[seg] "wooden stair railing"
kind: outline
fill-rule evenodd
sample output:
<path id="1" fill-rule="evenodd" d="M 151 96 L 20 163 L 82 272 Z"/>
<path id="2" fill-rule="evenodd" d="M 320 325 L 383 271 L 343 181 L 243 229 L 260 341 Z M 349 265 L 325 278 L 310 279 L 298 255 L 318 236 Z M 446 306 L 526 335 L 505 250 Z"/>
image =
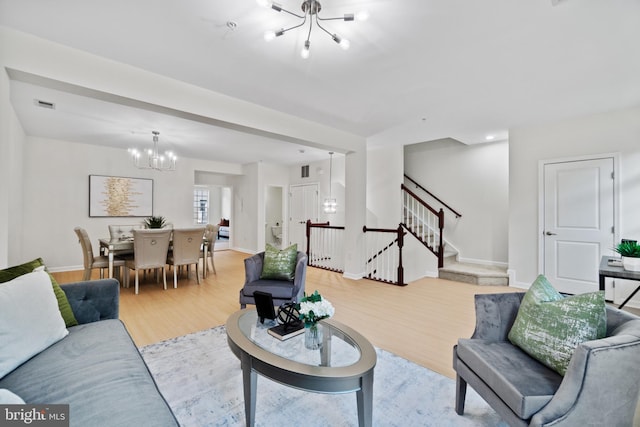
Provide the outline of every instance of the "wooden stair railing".
<path id="1" fill-rule="evenodd" d="M 404 177 L 418 188 L 423 191 L 431 197 L 438 202 L 444 207 L 451 211 L 455 216 L 457 218 L 461 218 L 463 214 L 461 214 L 440 199 L 412 178 L 406 174 L 404 174 Z"/>
<path id="2" fill-rule="evenodd" d="M 366 263 L 366 277 L 370 279 L 386 283 L 402 286 L 406 286 L 404 279 L 404 272 L 402 258 L 402 249 L 404 245 L 404 236 L 406 233 L 403 228 L 400 224 L 397 229 L 370 228 L 363 226 L 363 233 L 372 233 L 372 238 L 367 237 L 365 246 L 368 253 L 368 259 Z M 395 234 L 390 243 L 387 236 L 390 232 Z M 397 251 L 393 250 L 397 247 Z"/>
<path id="3" fill-rule="evenodd" d="M 306 251 L 308 259 L 307 265 L 336 272 L 344 272 L 344 226 L 331 226 L 329 222 L 321 223 L 312 223 L 309 219 L 306 224 L 306 228 L 307 246 Z"/>
<path id="4" fill-rule="evenodd" d="M 444 267 L 444 246 L 443 242 L 444 216 L 444 212 L 442 208 L 437 211 L 409 189 L 403 184 L 401 184 L 403 206 L 402 211 L 403 227 L 413 235 L 438 258 L 438 268 Z"/>
<path id="5" fill-rule="evenodd" d="M 396 233 L 397 237 L 382 242 L 376 237 L 374 242 L 367 241 L 365 246 L 369 254 L 366 264 L 366 275 L 369 279 L 404 286 L 404 272 L 402 262 L 402 250 L 404 243 L 405 230 L 412 234 L 430 251 L 438 258 L 438 268 L 442 268 L 444 264 L 444 240 L 443 236 L 444 222 L 444 209 L 436 210 L 407 187 L 401 183 L 402 201 L 402 221 L 397 229 L 369 228 L 364 226 L 363 233 Z M 315 267 L 337 272 L 344 272 L 344 226 L 331 226 L 329 222 L 319 223 L 312 223 L 309 219 L 306 223 L 306 231 L 308 266 Z M 450 210 L 460 219 L 461 215 L 405 174 L 406 178 Z M 398 251 L 393 250 L 397 245 Z"/>

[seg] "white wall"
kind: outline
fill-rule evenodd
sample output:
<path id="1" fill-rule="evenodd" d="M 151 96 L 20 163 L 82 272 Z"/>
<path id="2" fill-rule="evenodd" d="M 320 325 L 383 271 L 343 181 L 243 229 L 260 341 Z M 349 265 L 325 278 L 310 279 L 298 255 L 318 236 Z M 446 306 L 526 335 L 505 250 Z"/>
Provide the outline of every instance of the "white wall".
<path id="1" fill-rule="evenodd" d="M 509 143 L 506 141 L 473 145 L 466 145 L 450 139 L 436 141 L 406 146 L 404 158 L 406 174 L 415 180 L 462 215 L 458 220 L 452 212 L 444 208 L 445 218 L 444 239 L 458 250 L 461 261 L 507 266 L 508 259 L 509 173 Z M 410 184 L 406 185 L 438 210 L 441 206 Z"/>
<path id="2" fill-rule="evenodd" d="M 365 150 L 349 152 L 345 157 L 345 230 L 344 249 L 345 259 L 344 276 L 351 279 L 358 279 L 364 277 L 365 271 L 365 249 L 364 234 L 361 228 L 366 221 L 367 154 Z"/>
<path id="3" fill-rule="evenodd" d="M 369 149 L 367 153 L 367 211 L 366 226 L 373 228 L 396 228 L 401 220 L 401 200 L 400 186 L 403 181 L 404 163 L 403 147 Z"/>
<path id="4" fill-rule="evenodd" d="M 22 217 L 21 213 L 22 201 L 22 181 L 14 177 L 21 175 L 23 158 L 22 153 L 25 137 L 21 126 L 9 101 L 9 80 L 6 73 L 0 71 L 0 93 L 8 95 L 0 97 L 0 269 L 19 263 L 19 254 L 21 247 Z"/>
<path id="5" fill-rule="evenodd" d="M 73 228 L 79 226 L 86 229 L 93 243 L 94 253 L 98 253 L 98 238 L 108 237 L 108 225 L 139 223 L 144 218 L 93 218 L 88 216 L 88 178 L 89 174 L 120 176 L 153 179 L 154 189 L 153 214 L 163 216 L 176 227 L 185 227 L 193 225 L 193 190 L 195 169 L 234 173 L 240 173 L 240 165 L 212 162 L 181 158 L 175 173 L 140 170 L 133 166 L 126 150 L 27 136 L 24 155 L 24 170 L 13 179 L 17 182 L 22 182 L 24 194 L 21 212 L 23 224 L 22 234 L 18 238 L 19 242 L 11 242 L 11 252 L 17 254 L 17 263 L 41 256 L 51 270 L 82 268 L 82 253 Z"/>
<path id="6" fill-rule="evenodd" d="M 232 202 L 232 187 L 223 187 L 221 193 L 221 218 L 231 219 L 232 214 L 231 206 Z"/>
<path id="7" fill-rule="evenodd" d="M 222 196 L 222 187 L 218 186 L 208 186 L 209 194 L 209 223 L 214 224 L 218 224 L 222 217 L 222 202 L 221 204 Z"/>
<path id="8" fill-rule="evenodd" d="M 258 188 L 259 166 L 257 163 L 242 165 L 243 174 L 231 178 L 233 185 L 233 200 L 232 204 L 233 216 L 230 222 L 230 232 L 233 237 L 233 247 L 238 250 L 249 253 L 255 253 L 258 246 L 258 198 L 259 192 Z"/>
<path id="9" fill-rule="evenodd" d="M 611 153 L 620 153 L 620 169 L 618 179 L 620 193 L 620 220 L 617 236 L 640 240 L 640 166 L 640 107 L 567 120 L 562 122 L 510 130 L 509 230 L 509 266 L 516 285 L 528 287 L 539 273 L 538 268 L 538 164 L 540 160 L 570 158 Z"/>

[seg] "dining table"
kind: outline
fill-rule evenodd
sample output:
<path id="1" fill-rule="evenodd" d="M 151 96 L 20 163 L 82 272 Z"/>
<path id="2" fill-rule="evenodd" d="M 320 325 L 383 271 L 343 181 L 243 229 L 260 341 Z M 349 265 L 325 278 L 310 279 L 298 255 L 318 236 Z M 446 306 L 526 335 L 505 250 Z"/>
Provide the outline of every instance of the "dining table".
<path id="1" fill-rule="evenodd" d="M 133 237 L 128 237 L 115 240 L 108 238 L 99 238 L 100 253 L 102 254 L 106 252 L 108 259 L 108 277 L 113 279 L 113 272 L 114 268 L 113 264 L 115 256 L 119 254 L 131 254 L 134 250 L 134 241 Z M 207 258 L 209 246 L 209 242 L 203 238 L 203 249 L 204 253 L 203 262 L 204 263 L 203 272 L 204 277 L 206 277 L 207 271 Z"/>
<path id="2" fill-rule="evenodd" d="M 108 257 L 108 277 L 113 279 L 113 271 L 114 267 L 113 264 L 115 255 L 127 253 L 133 253 L 134 247 L 134 242 L 132 237 L 130 238 L 126 238 L 115 240 L 108 238 L 99 238 L 100 253 L 102 254 L 106 253 Z"/>

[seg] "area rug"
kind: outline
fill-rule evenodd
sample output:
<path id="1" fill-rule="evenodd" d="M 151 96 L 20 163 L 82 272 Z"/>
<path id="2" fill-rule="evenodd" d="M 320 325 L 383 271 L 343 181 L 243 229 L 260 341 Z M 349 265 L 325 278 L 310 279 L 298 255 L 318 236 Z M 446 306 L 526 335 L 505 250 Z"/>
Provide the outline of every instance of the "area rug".
<path id="1" fill-rule="evenodd" d="M 225 329 L 221 326 L 143 347 L 140 351 L 159 387 L 182 427 L 229 426 L 245 426 L 242 376 L 239 361 L 228 347 Z M 458 416 L 454 411 L 455 381 L 424 368 L 384 350 L 376 349 L 378 359 L 374 372 L 373 425 L 381 427 L 396 426 L 494 426 L 507 427 L 497 415 L 472 389 L 468 388 L 465 416 Z M 258 382 L 256 412 L 256 426 L 263 427 L 282 426 L 333 427 L 358 425 L 355 393 L 332 395 L 307 392 L 291 388 L 272 381 L 259 375 Z"/>

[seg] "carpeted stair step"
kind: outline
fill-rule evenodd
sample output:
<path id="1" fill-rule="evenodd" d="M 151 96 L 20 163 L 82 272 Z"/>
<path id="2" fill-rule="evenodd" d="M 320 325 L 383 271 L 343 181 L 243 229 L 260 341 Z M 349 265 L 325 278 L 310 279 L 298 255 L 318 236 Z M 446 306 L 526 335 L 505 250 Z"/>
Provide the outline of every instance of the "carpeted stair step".
<path id="1" fill-rule="evenodd" d="M 451 265 L 457 263 L 457 260 L 458 252 L 450 249 L 445 245 L 443 259 L 444 268 Z"/>
<path id="2" fill-rule="evenodd" d="M 439 269 L 439 278 L 449 280 L 479 285 L 508 286 L 508 275 L 505 269 L 499 267 L 475 264 L 461 263 L 455 262 L 446 265 Z"/>

